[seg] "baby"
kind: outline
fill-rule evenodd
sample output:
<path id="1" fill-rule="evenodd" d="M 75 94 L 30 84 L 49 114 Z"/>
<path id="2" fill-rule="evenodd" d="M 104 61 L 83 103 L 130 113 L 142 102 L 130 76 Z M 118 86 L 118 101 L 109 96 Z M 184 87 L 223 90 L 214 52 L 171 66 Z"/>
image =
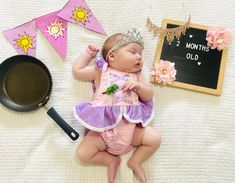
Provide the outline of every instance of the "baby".
<path id="1" fill-rule="evenodd" d="M 82 81 L 91 81 L 94 83 L 95 93 L 91 101 L 79 104 L 75 107 L 74 114 L 80 123 L 89 130 L 77 149 L 77 155 L 80 161 L 82 162 L 105 166 L 108 168 L 107 177 L 109 183 L 114 183 L 117 170 L 120 163 L 120 159 L 119 155 L 125 154 L 134 148 L 133 154 L 127 163 L 128 167 L 132 169 L 135 175 L 139 178 L 142 183 L 146 183 L 147 179 L 141 165 L 146 160 L 160 147 L 160 135 L 151 127 L 147 125 L 152 121 L 154 112 L 152 108 L 153 88 L 144 78 L 141 72 L 143 64 L 142 57 L 143 43 L 142 38 L 137 30 L 133 28 L 133 31 L 126 34 L 120 33 L 110 36 L 104 43 L 102 50 L 102 55 L 104 59 L 100 58 L 96 59 L 96 64 L 89 65 L 90 61 L 95 58 L 99 50 L 98 48 L 92 45 L 88 45 L 87 49 L 79 56 L 78 60 L 73 67 L 73 73 L 75 78 Z"/>

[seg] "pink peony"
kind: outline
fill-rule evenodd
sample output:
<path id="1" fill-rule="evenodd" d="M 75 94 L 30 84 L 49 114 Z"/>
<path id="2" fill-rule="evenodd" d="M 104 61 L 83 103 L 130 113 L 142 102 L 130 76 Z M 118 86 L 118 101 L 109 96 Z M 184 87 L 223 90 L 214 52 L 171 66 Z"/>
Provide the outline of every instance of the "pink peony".
<path id="1" fill-rule="evenodd" d="M 206 37 L 207 43 L 207 45 L 211 47 L 211 49 L 213 49 L 217 48 L 218 51 L 220 51 L 224 48 L 228 47 L 231 44 L 232 36 L 231 32 L 229 30 L 222 26 L 212 26 L 214 27 L 209 27 L 209 30 L 208 28 Z"/>
<path id="2" fill-rule="evenodd" d="M 169 84 L 173 82 L 176 78 L 175 77 L 177 72 L 176 71 L 174 67 L 175 63 L 172 63 L 168 61 L 160 60 L 160 63 L 155 63 L 155 65 L 152 69 L 151 73 L 154 77 L 155 81 L 157 81 L 159 83 L 163 83 L 163 85 Z"/>

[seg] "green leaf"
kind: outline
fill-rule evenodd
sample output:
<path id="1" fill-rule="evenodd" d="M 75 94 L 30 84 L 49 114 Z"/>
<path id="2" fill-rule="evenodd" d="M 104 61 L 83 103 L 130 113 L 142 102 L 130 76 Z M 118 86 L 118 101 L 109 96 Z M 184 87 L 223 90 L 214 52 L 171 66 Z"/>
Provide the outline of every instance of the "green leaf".
<path id="1" fill-rule="evenodd" d="M 118 85 L 116 84 L 114 84 L 110 86 L 106 89 L 106 91 L 101 94 L 105 94 L 110 95 L 115 93 L 118 89 Z"/>

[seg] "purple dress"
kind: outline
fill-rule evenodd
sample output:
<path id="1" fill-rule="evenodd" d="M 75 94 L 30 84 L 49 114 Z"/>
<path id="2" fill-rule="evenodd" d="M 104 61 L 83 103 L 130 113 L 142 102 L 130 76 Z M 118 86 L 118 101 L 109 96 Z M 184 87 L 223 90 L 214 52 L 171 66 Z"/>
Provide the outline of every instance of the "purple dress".
<path id="1" fill-rule="evenodd" d="M 128 122 L 138 124 L 136 123 L 141 123 L 143 127 L 146 127 L 152 120 L 154 116 L 153 105 L 153 101 L 144 102 L 140 101 L 138 96 L 136 92 L 132 91 L 123 91 L 124 83 L 130 78 L 137 81 L 139 73 L 129 73 L 118 71 L 108 67 L 107 63 L 103 60 L 97 60 L 97 65 L 101 71 L 101 76 L 100 85 L 95 92 L 92 101 L 88 102 L 81 103 L 76 106 L 74 110 L 74 115 L 77 120 L 84 126 L 89 129 L 93 131 L 102 132 L 112 129 L 118 125 L 122 118 L 125 118 Z M 118 89 L 115 93 L 111 95 L 103 94 L 104 91 L 113 84 L 118 85 Z"/>

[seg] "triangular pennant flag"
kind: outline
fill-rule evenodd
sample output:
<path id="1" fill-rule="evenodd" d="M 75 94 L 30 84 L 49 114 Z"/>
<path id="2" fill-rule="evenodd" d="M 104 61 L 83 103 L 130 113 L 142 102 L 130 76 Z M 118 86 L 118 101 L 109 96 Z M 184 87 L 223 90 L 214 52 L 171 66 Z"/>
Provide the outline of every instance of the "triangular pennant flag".
<path id="1" fill-rule="evenodd" d="M 69 1 L 57 15 L 64 19 L 68 21 L 86 28 L 99 33 L 106 35 L 106 33 L 90 9 L 85 1 L 86 0 L 69 0 Z"/>
<path id="2" fill-rule="evenodd" d="M 50 43 L 56 50 L 63 59 L 65 59 L 66 55 L 67 47 L 67 21 L 66 21 L 61 18 L 57 16 L 58 11 L 36 18 L 35 21 L 36 21 L 36 25 L 38 28 Z"/>
<path id="3" fill-rule="evenodd" d="M 16 50 L 19 54 L 24 54 L 34 56 L 36 55 L 36 30 L 35 21 L 31 21 L 16 27 L 12 29 L 7 30 L 3 32 L 6 37 Z"/>

